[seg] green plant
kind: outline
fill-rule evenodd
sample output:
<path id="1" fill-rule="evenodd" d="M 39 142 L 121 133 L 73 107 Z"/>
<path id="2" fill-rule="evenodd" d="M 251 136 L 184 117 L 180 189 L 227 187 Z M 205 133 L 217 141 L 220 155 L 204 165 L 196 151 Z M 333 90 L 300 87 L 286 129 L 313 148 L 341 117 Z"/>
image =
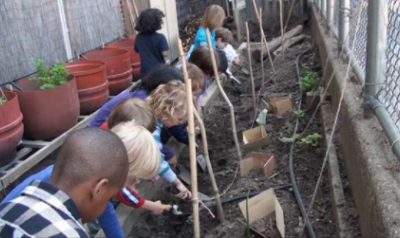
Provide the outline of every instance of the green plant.
<path id="1" fill-rule="evenodd" d="M 42 90 L 51 89 L 66 83 L 68 75 L 69 74 L 66 68 L 64 63 L 56 63 L 54 66 L 50 67 L 44 65 L 44 61 L 38 57 L 34 57 L 34 62 L 36 66 L 37 74 L 36 76 L 32 78 L 33 82 L 34 80 Z"/>
<path id="2" fill-rule="evenodd" d="M 297 110 L 293 112 L 295 113 L 293 114 L 295 114 L 297 118 L 304 118 L 305 114 L 305 112 L 301 110 Z"/>
<path id="3" fill-rule="evenodd" d="M 322 137 L 317 133 L 313 133 L 315 134 L 308 135 L 307 137 L 301 139 L 301 143 L 308 145 L 310 145 L 314 147 L 316 147 L 318 143 L 318 139 Z"/>
<path id="4" fill-rule="evenodd" d="M 3 105 L 8 102 L 8 101 L 2 89 L 0 88 L 1 93 L 0 98 L 0 106 Z"/>
<path id="5" fill-rule="evenodd" d="M 297 134 L 295 135 L 294 135 L 291 137 L 284 137 L 280 140 L 284 143 L 291 143 L 295 142 L 299 139 L 299 135 Z"/>
<path id="6" fill-rule="evenodd" d="M 312 71 L 310 68 L 305 65 L 301 65 L 301 74 L 303 75 L 300 79 L 301 87 L 303 91 L 308 92 L 312 92 L 317 91 L 318 87 L 319 87 L 318 76 L 317 72 Z"/>

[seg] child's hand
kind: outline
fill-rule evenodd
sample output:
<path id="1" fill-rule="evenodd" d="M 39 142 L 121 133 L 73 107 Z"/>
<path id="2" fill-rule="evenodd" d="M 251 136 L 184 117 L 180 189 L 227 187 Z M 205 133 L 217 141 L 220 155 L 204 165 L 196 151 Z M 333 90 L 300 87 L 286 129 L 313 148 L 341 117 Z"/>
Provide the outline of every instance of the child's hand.
<path id="1" fill-rule="evenodd" d="M 181 192 L 175 196 L 179 197 L 177 198 L 184 199 L 188 198 L 191 199 L 192 197 L 192 195 L 190 191 L 185 187 L 183 183 L 179 183 L 181 184 L 177 185 L 177 189 Z"/>
<path id="2" fill-rule="evenodd" d="M 168 211 L 172 208 L 171 207 L 170 205 L 165 205 L 160 202 L 162 201 L 158 201 L 154 202 L 154 205 L 152 209 L 151 208 L 151 212 L 155 215 L 161 215 L 164 211 Z"/>
<path id="3" fill-rule="evenodd" d="M 151 179 L 152 183 L 155 185 L 159 179 L 161 177 L 157 175 L 157 176 Z"/>

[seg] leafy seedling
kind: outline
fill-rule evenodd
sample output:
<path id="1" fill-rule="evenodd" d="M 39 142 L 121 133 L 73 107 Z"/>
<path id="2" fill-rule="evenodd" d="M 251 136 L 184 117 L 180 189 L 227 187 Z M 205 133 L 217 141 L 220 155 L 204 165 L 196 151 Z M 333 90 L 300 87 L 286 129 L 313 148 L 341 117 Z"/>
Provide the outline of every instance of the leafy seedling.
<path id="1" fill-rule="evenodd" d="M 0 106 L 3 105 L 8 102 L 8 101 L 2 89 L 0 88 L 1 93 L 0 98 Z"/>
<path id="2" fill-rule="evenodd" d="M 41 90 L 45 90 L 54 88 L 63 84 L 67 82 L 67 78 L 69 74 L 65 66 L 65 63 L 56 63 L 54 66 L 50 67 L 44 65 L 44 61 L 38 57 L 34 57 L 34 62 L 36 66 L 37 74 L 36 76 L 31 79 L 36 82 L 40 88 Z"/>
<path id="3" fill-rule="evenodd" d="M 299 138 L 299 135 L 295 134 L 297 135 L 295 135 L 291 137 L 284 137 L 280 140 L 284 143 L 292 143 L 296 142 Z"/>
<path id="4" fill-rule="evenodd" d="M 297 110 L 293 112 L 295 113 L 293 114 L 295 114 L 297 118 L 304 118 L 305 114 L 305 112 L 301 110 Z"/>
<path id="5" fill-rule="evenodd" d="M 310 68 L 304 65 L 302 65 L 301 68 L 301 74 L 303 75 L 300 79 L 301 87 L 303 91 L 308 92 L 313 92 L 318 90 L 319 84 L 318 76 L 317 72 L 312 71 Z"/>
<path id="6" fill-rule="evenodd" d="M 321 137 L 322 136 L 317 133 L 313 133 L 315 134 L 308 135 L 307 137 L 301 139 L 301 143 L 308 145 L 311 145 L 312 147 L 316 147 L 318 143 L 318 141 Z"/>

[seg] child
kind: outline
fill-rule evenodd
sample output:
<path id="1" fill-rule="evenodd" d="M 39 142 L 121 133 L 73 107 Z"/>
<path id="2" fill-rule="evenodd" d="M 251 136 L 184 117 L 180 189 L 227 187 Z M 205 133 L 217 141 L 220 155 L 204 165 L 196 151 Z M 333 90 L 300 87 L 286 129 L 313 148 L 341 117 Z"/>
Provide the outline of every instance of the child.
<path id="1" fill-rule="evenodd" d="M 126 184 L 128 186 L 120 190 L 117 196 L 121 198 L 127 195 L 127 189 L 132 194 L 130 188 L 129 190 L 130 183 L 137 181 L 137 179 L 146 179 L 150 177 L 156 176 L 160 166 L 160 154 L 157 145 L 149 132 L 140 127 L 127 125 L 128 126 L 121 126 L 124 132 L 120 133 L 118 128 L 115 129 L 118 134 L 121 138 L 129 154 L 129 165 L 125 165 L 129 168 L 129 173 Z M 112 204 L 110 202 L 106 209 L 99 218 L 98 221 L 104 232 L 108 238 L 114 238 L 125 237 L 119 223 Z M 15 198 L 34 180 L 49 181 L 54 165 L 51 165 L 38 173 L 29 177 L 21 183 L 8 194 L 2 202 L 3 203 Z M 146 205 L 148 210 L 150 210 L 154 213 L 160 213 L 166 209 L 162 207 L 159 202 L 151 202 Z M 144 204 L 144 199 L 142 199 L 136 194 L 137 201 L 136 205 L 140 206 Z M 112 153 L 112 149 L 108 151 L 104 152 L 108 159 L 114 159 L 114 156 L 110 157 L 108 153 Z M 137 171 L 139 166 L 140 168 L 139 174 Z M 159 207 L 163 208 L 161 212 Z M 125 133 L 129 134 L 128 138 Z M 141 146 L 145 143 L 145 147 Z M 107 162 L 111 164 L 110 161 Z"/>
<path id="2" fill-rule="evenodd" d="M 135 44 L 134 48 L 136 52 L 140 54 L 141 60 L 142 58 L 141 65 L 140 76 L 142 79 L 150 73 L 157 65 L 161 64 L 165 64 L 165 59 L 168 55 L 169 47 L 166 39 L 164 35 L 156 32 L 161 29 L 163 22 L 164 13 L 158 9 L 151 8 L 146 10 L 141 13 L 136 23 L 135 29 L 140 33 L 136 37 Z"/>
<path id="3" fill-rule="evenodd" d="M 21 196 L 10 201 L 4 202 L 0 205 L 0 237 L 89 237 L 82 225 L 97 218 L 105 209 L 110 199 L 115 196 L 127 180 L 128 170 L 128 156 L 124 145 L 114 133 L 95 128 L 86 128 L 74 132 L 68 136 L 59 152 L 49 179 L 45 181 L 35 180 L 21 192 Z M 112 162 L 109 161 L 112 154 Z"/>
<path id="4" fill-rule="evenodd" d="M 146 100 L 149 104 L 152 109 L 154 114 L 157 119 L 157 129 L 155 133 L 153 133 L 160 146 L 162 145 L 161 141 L 160 134 L 162 127 L 171 127 L 177 125 L 181 125 L 186 123 L 187 117 L 187 105 L 186 98 L 185 87 L 183 83 L 179 81 L 172 81 L 167 84 L 161 85 L 155 90 L 152 93 Z M 171 161 L 170 164 L 176 164 L 178 161 Z M 190 195 L 188 194 L 183 194 L 183 195 Z M 181 193 L 183 191 L 180 189 Z"/>
<path id="5" fill-rule="evenodd" d="M 210 31 L 210 38 L 212 46 L 215 50 L 216 46 L 215 41 L 215 29 L 221 27 L 223 23 L 225 17 L 225 13 L 222 7 L 218 5 L 209 5 L 211 6 L 207 7 L 203 15 L 201 25 L 198 30 L 195 37 L 194 42 L 194 43 L 189 50 L 186 56 L 186 60 L 188 60 L 195 49 L 196 49 L 201 46 L 208 46 L 208 43 L 206 33 L 206 31 L 207 27 Z"/>
<path id="6" fill-rule="evenodd" d="M 146 101 L 135 98 L 133 99 L 126 99 L 118 104 L 110 115 L 107 123 L 110 127 L 114 125 L 118 125 L 123 122 L 132 121 L 137 125 L 141 125 L 151 132 L 152 132 L 154 138 L 158 143 L 160 130 L 159 132 L 156 126 L 157 123 L 150 105 Z M 126 196 L 125 200 L 118 199 L 126 205 L 135 207 L 136 208 L 142 207 L 143 209 L 150 210 L 155 214 L 161 214 L 165 208 L 161 203 L 155 204 L 154 203 L 143 199 L 134 191 L 124 191 L 127 192 L 132 192 L 131 196 Z M 160 159 L 161 165 L 158 175 L 164 177 L 169 182 L 175 184 L 182 194 L 190 194 L 186 188 L 177 177 L 170 167 L 162 154 Z M 135 198 L 130 200 L 129 197 Z M 156 173 L 152 178 L 156 177 Z M 114 128 L 112 128 L 113 132 Z"/>
<path id="7" fill-rule="evenodd" d="M 210 31 L 211 42 L 214 49 L 216 47 L 215 42 L 215 29 L 221 27 L 223 23 L 225 17 L 225 13 L 222 7 L 218 5 L 209 5 L 211 6 L 207 7 L 203 15 L 203 17 L 200 28 L 199 29 L 196 34 L 194 42 L 194 49 L 195 49 L 200 46 L 208 46 L 206 34 L 206 29 L 207 27 Z"/>
<path id="8" fill-rule="evenodd" d="M 237 65 L 241 64 L 240 63 L 239 59 L 239 55 L 230 43 L 233 41 L 232 32 L 225 28 L 218 28 L 216 31 L 216 44 L 218 49 L 223 50 L 226 56 L 229 63 L 230 64 L 234 63 Z"/>
<path id="9" fill-rule="evenodd" d="M 109 101 L 101 107 L 99 111 L 94 118 L 89 124 L 90 127 L 100 127 L 107 119 L 116 104 L 127 98 L 138 98 L 143 99 L 147 98 L 149 94 L 153 91 L 160 85 L 165 84 L 172 80 L 179 80 L 183 82 L 183 76 L 177 68 L 171 66 L 165 65 L 158 65 L 146 78 L 142 79 L 142 84 L 135 88 L 131 90 L 126 90 L 121 93 Z M 188 143 L 188 137 L 186 131 L 182 132 L 183 131 L 172 131 L 168 133 L 170 133 L 180 142 L 187 145 Z M 175 156 L 174 152 L 164 145 L 162 152 L 165 156 L 165 159 L 168 161 L 174 158 Z"/>
<path id="10" fill-rule="evenodd" d="M 236 37 L 237 33 L 237 27 L 235 23 L 234 18 L 231 16 L 227 16 L 229 17 L 226 17 L 223 24 L 223 28 L 225 28 L 229 30 L 232 34 L 233 37 Z"/>

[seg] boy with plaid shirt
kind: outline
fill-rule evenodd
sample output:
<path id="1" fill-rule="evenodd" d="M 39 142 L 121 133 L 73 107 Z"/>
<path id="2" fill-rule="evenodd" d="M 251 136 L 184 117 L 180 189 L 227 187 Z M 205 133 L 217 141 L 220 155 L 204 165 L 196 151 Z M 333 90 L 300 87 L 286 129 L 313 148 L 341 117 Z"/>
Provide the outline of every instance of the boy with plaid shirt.
<path id="1" fill-rule="evenodd" d="M 0 237 L 89 237 L 82 224 L 96 219 L 104 210 L 111 198 L 116 196 L 127 180 L 128 170 L 128 156 L 124 144 L 114 133 L 96 128 L 86 128 L 72 133 L 65 141 L 57 157 L 52 174 L 48 183 L 35 180 L 22 192 L 20 197 L 0 205 Z M 109 162 L 111 154 L 113 162 Z"/>

